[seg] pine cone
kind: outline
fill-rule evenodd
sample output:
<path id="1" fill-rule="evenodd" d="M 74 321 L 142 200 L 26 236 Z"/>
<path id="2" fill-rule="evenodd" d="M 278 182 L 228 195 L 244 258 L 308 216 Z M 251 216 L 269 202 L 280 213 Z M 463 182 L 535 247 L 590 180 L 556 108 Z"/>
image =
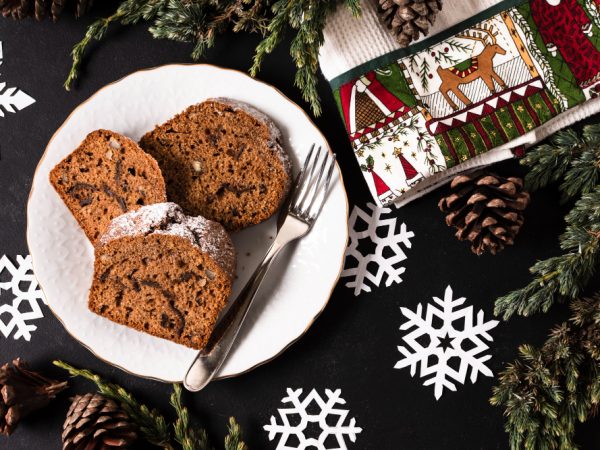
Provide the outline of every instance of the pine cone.
<path id="1" fill-rule="evenodd" d="M 112 400 L 98 393 L 90 393 L 74 397 L 63 426 L 62 438 L 63 442 L 63 450 L 94 450 L 127 449 L 137 438 L 136 428 L 125 411 Z"/>
<path id="2" fill-rule="evenodd" d="M 0 368 L 0 434 L 9 435 L 13 432 L 20 420 L 32 412 L 46 406 L 59 393 L 67 387 L 67 382 L 60 382 L 49 379 L 35 372 L 26 369 L 26 365 L 16 358 L 11 366 L 7 363 Z"/>
<path id="3" fill-rule="evenodd" d="M 448 196 L 441 199 L 438 206 L 442 212 L 447 213 L 446 222 L 448 226 L 453 226 L 457 228 L 456 237 L 460 240 L 468 240 L 472 243 L 471 250 L 479 256 L 488 250 L 494 255 L 508 245 L 512 245 L 524 221 L 523 212 L 528 205 L 530 200 L 529 193 L 523 190 L 523 180 L 515 177 L 506 178 L 493 174 L 479 171 L 468 175 L 460 175 L 454 178 L 451 184 L 452 193 Z"/>
<path id="4" fill-rule="evenodd" d="M 395 37 L 401 47 L 406 47 L 413 41 L 418 39 L 421 34 L 428 35 L 430 26 L 434 24 L 437 14 L 442 10 L 442 0 L 378 0 L 378 14 L 382 23 L 386 26 Z"/>
<path id="5" fill-rule="evenodd" d="M 57 21 L 62 12 L 66 6 L 71 6 L 74 10 L 74 15 L 78 18 L 84 15 L 92 8 L 94 0 L 0 0 L 0 10 L 3 16 L 12 18 L 16 20 L 20 20 L 30 16 L 34 16 L 39 21 L 43 20 L 46 16 L 50 15 L 53 21 Z"/>

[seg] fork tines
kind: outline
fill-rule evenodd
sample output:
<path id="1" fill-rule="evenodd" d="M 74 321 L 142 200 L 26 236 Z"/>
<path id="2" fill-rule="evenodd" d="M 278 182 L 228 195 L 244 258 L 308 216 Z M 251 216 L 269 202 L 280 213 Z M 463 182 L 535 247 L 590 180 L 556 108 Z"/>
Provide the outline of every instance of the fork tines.
<path id="1" fill-rule="evenodd" d="M 325 200 L 335 165 L 335 155 L 327 150 L 323 150 L 320 145 L 315 152 L 316 145 L 313 144 L 305 161 L 303 168 L 298 176 L 294 194 L 290 204 L 289 211 L 307 221 L 314 221 L 322 209 Z"/>

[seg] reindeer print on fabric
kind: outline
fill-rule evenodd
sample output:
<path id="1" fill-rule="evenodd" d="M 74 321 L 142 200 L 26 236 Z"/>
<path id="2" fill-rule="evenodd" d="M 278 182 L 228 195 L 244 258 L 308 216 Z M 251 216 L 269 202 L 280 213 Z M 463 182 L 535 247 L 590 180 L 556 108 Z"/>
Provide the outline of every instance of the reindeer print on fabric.
<path id="1" fill-rule="evenodd" d="M 491 28 L 484 25 L 483 27 L 475 27 L 460 34 L 456 37 L 484 43 L 484 47 L 480 54 L 465 61 L 458 65 L 448 68 L 437 67 L 437 73 L 441 81 L 440 92 L 454 110 L 458 110 L 459 108 L 449 95 L 451 91 L 464 105 L 469 106 L 473 103 L 464 95 L 460 89 L 460 85 L 466 85 L 478 79 L 482 80 L 490 91 L 491 94 L 496 92 L 495 81 L 502 89 L 506 89 L 506 84 L 496 72 L 493 63 L 495 55 L 506 55 L 506 50 L 496 43 L 496 34 Z"/>
<path id="2" fill-rule="evenodd" d="M 525 36 L 519 32 L 509 12 L 505 12 L 468 28 L 449 39 L 401 60 L 404 74 L 413 81 L 415 98 L 429 111 L 431 118 L 427 123 L 427 127 L 444 154 L 446 163 L 450 167 L 517 138 L 555 116 L 561 111 L 561 106 L 547 85 L 531 54 L 524 44 Z"/>
<path id="3" fill-rule="evenodd" d="M 600 95 L 600 0 L 525 0 L 501 12 L 490 16 L 477 23 L 469 22 L 460 32 L 438 39 L 434 36 L 405 50 L 383 56 L 380 68 L 374 69 L 371 61 L 363 73 L 344 83 L 334 92 L 356 156 L 375 200 L 381 205 L 388 205 L 430 177 L 486 152 L 503 146 L 534 130 L 562 112 Z"/>

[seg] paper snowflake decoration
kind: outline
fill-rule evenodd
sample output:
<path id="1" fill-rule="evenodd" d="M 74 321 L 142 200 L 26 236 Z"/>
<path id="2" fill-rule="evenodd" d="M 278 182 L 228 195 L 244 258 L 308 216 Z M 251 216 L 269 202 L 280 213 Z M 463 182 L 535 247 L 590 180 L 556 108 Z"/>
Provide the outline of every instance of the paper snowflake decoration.
<path id="1" fill-rule="evenodd" d="M 5 112 L 14 113 L 27 107 L 36 102 L 32 97 L 15 87 L 7 87 L 7 83 L 0 81 L 0 117 L 5 117 Z M 0 65 L 2 64 L 3 58 L 2 42 L 0 42 Z"/>
<path id="2" fill-rule="evenodd" d="M 19 255 L 16 257 L 17 265 L 15 266 L 7 256 L 3 255 L 0 259 L 0 331 L 7 339 L 14 330 L 14 339 L 24 338 L 28 342 L 31 338 L 31 333 L 38 327 L 28 322 L 44 317 L 39 302 L 46 303 L 42 292 L 33 273 L 31 257 L 28 255 L 24 257 Z"/>
<path id="3" fill-rule="evenodd" d="M 398 218 L 388 215 L 392 212 L 390 208 L 379 208 L 368 202 L 367 207 L 371 212 L 366 212 L 357 206 L 353 209 L 349 219 L 350 241 L 345 258 L 345 267 L 340 277 L 351 279 L 346 283 L 347 287 L 354 288 L 354 294 L 359 295 L 362 291 L 371 292 L 371 284 L 378 288 L 385 275 L 385 284 L 388 288 L 392 283 L 402 283 L 401 275 L 405 272 L 405 268 L 399 264 L 408 258 L 401 246 L 411 249 L 412 245 L 410 239 L 415 236 L 413 232 L 407 230 L 406 224 L 402 223 L 398 226 Z M 360 247 L 365 240 L 371 251 L 361 251 Z"/>
<path id="4" fill-rule="evenodd" d="M 422 304 L 418 304 L 416 312 L 404 307 L 400 310 L 408 320 L 400 326 L 401 330 L 412 330 L 402 338 L 407 345 L 397 347 L 403 358 L 395 364 L 396 369 L 410 367 L 411 377 L 416 374 L 417 366 L 420 365 L 420 377 L 425 379 L 424 386 L 433 385 L 436 400 L 442 396 L 444 387 L 456 392 L 456 385 L 452 380 L 464 384 L 469 370 L 471 382 L 475 383 L 479 373 L 488 376 L 493 376 L 492 372 L 485 364 L 492 356 L 481 354 L 490 348 L 486 342 L 493 340 L 488 331 L 497 326 L 498 320 L 484 321 L 484 312 L 479 310 L 474 324 L 474 309 L 472 305 L 458 309 L 465 301 L 464 296 L 453 301 L 453 292 L 450 286 L 447 286 L 443 300 L 434 296 L 434 304 L 428 302 L 424 316 Z"/>
<path id="5" fill-rule="evenodd" d="M 347 402 L 340 397 L 341 389 L 333 391 L 326 389 L 325 393 L 328 399 L 323 399 L 316 390 L 312 390 L 307 396 L 301 399 L 302 389 L 295 390 L 287 388 L 288 397 L 283 398 L 282 403 L 291 405 L 277 410 L 281 419 L 280 425 L 275 417 L 271 415 L 270 424 L 264 426 L 270 441 L 274 440 L 276 436 L 280 435 L 276 450 L 301 450 L 305 449 L 328 450 L 347 450 L 346 437 L 352 442 L 356 442 L 356 435 L 363 430 L 355 425 L 357 421 L 353 418 L 346 422 L 350 410 L 337 408 L 336 405 L 343 405 Z M 317 428 L 318 437 L 306 437 L 307 431 Z"/>

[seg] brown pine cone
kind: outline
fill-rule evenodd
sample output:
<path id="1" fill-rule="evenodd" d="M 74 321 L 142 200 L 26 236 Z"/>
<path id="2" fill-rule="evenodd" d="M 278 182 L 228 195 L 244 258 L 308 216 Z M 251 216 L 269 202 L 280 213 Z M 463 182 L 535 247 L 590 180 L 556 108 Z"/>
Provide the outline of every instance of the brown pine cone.
<path id="1" fill-rule="evenodd" d="M 459 240 L 468 240 L 472 243 L 471 250 L 479 256 L 487 250 L 494 255 L 508 245 L 512 245 L 524 221 L 523 212 L 530 202 L 529 193 L 523 190 L 523 183 L 522 179 L 515 177 L 504 178 L 495 174 L 480 171 L 465 175 L 460 175 L 454 178 L 451 184 L 451 194 L 441 199 L 438 206 L 446 215 L 446 225 L 456 227 L 457 231 L 456 236 Z"/>
<path id="2" fill-rule="evenodd" d="M 421 34 L 428 35 L 430 26 L 434 24 L 437 14 L 442 10 L 442 0 L 378 0 L 378 6 L 377 11 L 381 21 L 395 37 L 401 47 L 406 47 L 413 41 L 418 39 Z"/>
<path id="3" fill-rule="evenodd" d="M 20 20 L 33 15 L 39 22 L 49 15 L 53 21 L 57 21 L 62 12 L 66 6 L 72 7 L 77 18 L 81 17 L 89 11 L 93 5 L 93 0 L 0 0 L 0 11 L 4 17 L 9 17 L 16 20 Z"/>
<path id="4" fill-rule="evenodd" d="M 63 428 L 62 438 L 63 442 L 63 450 L 94 450 L 127 449 L 137 438 L 136 427 L 131 421 L 126 412 L 112 400 L 98 393 L 87 393 L 89 394 L 75 396 L 69 409 Z"/>
<path id="5" fill-rule="evenodd" d="M 5 363 L 0 369 L 0 434 L 9 435 L 13 432 L 20 420 L 32 412 L 46 406 L 59 393 L 67 387 L 67 382 L 60 382 L 49 379 L 35 372 L 26 369 L 26 365 L 16 358 L 11 365 Z"/>

